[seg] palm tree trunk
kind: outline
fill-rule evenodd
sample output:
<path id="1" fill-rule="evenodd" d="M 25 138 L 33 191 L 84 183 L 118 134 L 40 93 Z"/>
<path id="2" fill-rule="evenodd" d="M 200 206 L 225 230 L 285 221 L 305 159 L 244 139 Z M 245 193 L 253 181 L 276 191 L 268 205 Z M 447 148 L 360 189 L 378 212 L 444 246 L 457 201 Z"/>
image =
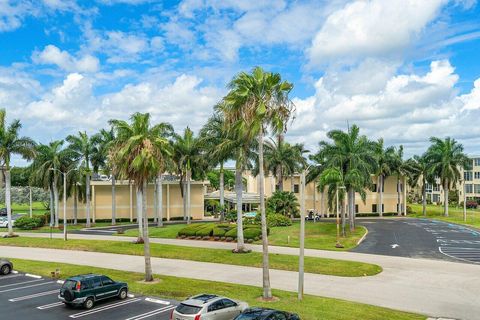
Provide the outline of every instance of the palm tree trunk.
<path id="1" fill-rule="evenodd" d="M 354 231 L 355 230 L 354 219 L 355 214 L 354 213 L 354 201 L 355 201 L 354 197 L 355 191 L 352 189 L 354 188 L 349 188 L 348 193 L 348 203 L 349 219 L 349 223 L 350 231 Z"/>
<path id="2" fill-rule="evenodd" d="M 224 174 L 223 161 L 220 165 L 219 180 L 219 185 L 220 191 L 219 189 L 220 197 L 220 221 L 223 222 L 225 218 L 225 214 L 224 207 L 225 203 L 224 202 Z"/>
<path id="3" fill-rule="evenodd" d="M 447 217 L 449 216 L 449 205 L 448 201 L 449 197 L 449 186 L 448 181 L 445 181 L 444 184 L 444 216 Z"/>
<path id="4" fill-rule="evenodd" d="M 400 177 L 401 176 L 397 175 L 397 215 L 400 216 L 401 216 L 402 209 L 401 206 L 401 190 L 400 181 Z"/>
<path id="5" fill-rule="evenodd" d="M 153 275 L 151 262 L 150 247 L 148 229 L 147 203 L 146 201 L 147 195 L 147 181 L 143 181 L 143 187 L 139 191 L 142 204 L 141 207 L 142 207 L 143 229 L 143 235 L 142 233 L 143 238 L 144 248 L 145 270 L 145 281 L 148 282 L 153 281 Z"/>
<path id="6" fill-rule="evenodd" d="M 190 224 L 191 222 L 191 171 L 189 168 L 187 171 L 187 199 L 187 224 Z"/>
<path id="7" fill-rule="evenodd" d="M 342 237 L 345 237 L 346 235 L 346 226 L 345 205 L 344 200 L 342 200 L 341 203 L 341 215 L 342 233 Z"/>
<path id="8" fill-rule="evenodd" d="M 59 195 L 57 181 L 57 176 L 55 172 L 54 177 L 54 183 L 53 181 L 54 189 L 54 197 L 55 215 L 55 228 L 58 228 L 59 226 Z"/>
<path id="9" fill-rule="evenodd" d="M 10 171 L 7 167 L 7 169 L 5 172 L 5 200 L 7 212 L 8 230 L 8 236 L 13 236 L 12 216 L 11 205 L 11 184 Z"/>
<path id="10" fill-rule="evenodd" d="M 157 227 L 163 227 L 163 191 L 162 180 L 162 176 L 160 173 L 157 178 L 157 208 L 158 212 L 157 217 Z"/>
<path id="11" fill-rule="evenodd" d="M 242 195 L 243 191 L 242 171 L 242 166 L 237 159 L 236 165 L 235 176 L 235 186 L 237 205 L 237 245 L 236 252 L 242 253 L 246 251 L 245 246 L 243 232 Z"/>
<path id="12" fill-rule="evenodd" d="M 380 183 L 379 185 L 380 197 L 379 196 L 380 200 L 379 207 L 378 209 L 379 215 L 381 218 L 383 215 L 383 192 L 384 180 L 384 176 L 382 175 L 380 175 L 379 179 Z"/>
<path id="13" fill-rule="evenodd" d="M 141 187 L 137 185 L 136 192 L 136 202 L 137 220 L 139 231 L 137 241 L 137 243 L 143 243 L 143 224 L 142 220 L 143 208 L 143 196 L 141 191 Z"/>
<path id="14" fill-rule="evenodd" d="M 184 221 L 187 220 L 187 210 L 186 197 L 187 199 L 186 190 L 186 182 L 184 181 L 183 180 L 182 185 L 183 207 L 183 219 Z"/>
<path id="15" fill-rule="evenodd" d="M 54 222 L 54 197 L 53 186 L 53 182 L 50 182 L 49 184 L 50 202 L 50 226 L 53 226 Z"/>
<path id="16" fill-rule="evenodd" d="M 73 190 L 74 194 L 73 195 L 74 199 L 73 200 L 73 211 L 74 221 L 74 225 L 77 225 L 78 221 L 78 202 L 77 187 L 76 183 L 74 183 Z"/>
<path id="17" fill-rule="evenodd" d="M 90 175 L 88 171 L 86 174 L 86 227 L 90 227 L 91 226 L 90 215 Z"/>
<path id="18" fill-rule="evenodd" d="M 423 181 L 422 190 L 422 210 L 423 216 L 426 216 L 426 191 L 425 180 Z"/>
<path id="19" fill-rule="evenodd" d="M 115 177 L 112 173 L 112 225 L 115 225 L 116 223 L 116 184 Z"/>
<path id="20" fill-rule="evenodd" d="M 260 179 L 259 193 L 260 197 L 261 224 L 262 234 L 262 241 L 263 261 L 262 265 L 263 269 L 263 299 L 271 299 L 272 295 L 270 283 L 269 266 L 268 243 L 267 226 L 265 206 L 264 184 L 263 151 L 263 131 L 261 127 L 259 134 L 258 141 L 259 173 Z"/>
<path id="21" fill-rule="evenodd" d="M 278 182 L 277 181 L 278 189 L 279 191 L 283 191 L 283 173 L 282 166 L 280 165 L 278 165 L 276 169 L 277 172 L 277 176 Z M 273 193 L 277 190 L 272 190 L 272 195 Z"/>
<path id="22" fill-rule="evenodd" d="M 320 194 L 321 199 L 319 200 L 321 201 L 320 205 L 321 215 L 322 215 L 326 214 L 324 212 L 325 205 L 324 207 L 324 196 L 323 189 Z M 329 218 L 329 211 L 327 210 L 326 216 Z"/>

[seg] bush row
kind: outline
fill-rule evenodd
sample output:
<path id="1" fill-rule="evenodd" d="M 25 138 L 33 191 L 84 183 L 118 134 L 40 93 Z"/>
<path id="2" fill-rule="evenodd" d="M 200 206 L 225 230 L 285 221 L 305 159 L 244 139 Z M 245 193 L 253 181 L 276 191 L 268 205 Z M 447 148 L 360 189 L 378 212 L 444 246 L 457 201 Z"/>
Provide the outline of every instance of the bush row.
<path id="1" fill-rule="evenodd" d="M 41 216 L 34 216 L 31 218 L 28 216 L 24 216 L 17 219 L 14 226 L 19 229 L 26 230 L 30 230 L 38 228 L 43 226 L 45 222 L 44 218 Z"/>
<path id="2" fill-rule="evenodd" d="M 179 231 L 178 234 L 179 237 L 197 238 L 203 239 L 213 237 L 218 240 L 223 238 L 233 240 L 237 238 L 237 228 L 236 224 L 216 224 L 211 223 L 207 224 L 194 224 L 187 226 Z M 260 226 L 256 225 L 246 225 L 243 227 L 244 231 L 243 233 L 246 240 L 259 240 L 261 237 L 261 230 Z M 270 231 L 268 227 L 267 235 Z"/>

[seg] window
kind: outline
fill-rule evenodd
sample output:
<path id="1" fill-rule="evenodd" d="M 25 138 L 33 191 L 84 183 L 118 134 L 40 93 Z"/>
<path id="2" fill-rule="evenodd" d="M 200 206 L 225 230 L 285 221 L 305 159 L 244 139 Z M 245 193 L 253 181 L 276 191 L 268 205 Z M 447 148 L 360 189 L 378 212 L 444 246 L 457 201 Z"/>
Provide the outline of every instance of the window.
<path id="1" fill-rule="evenodd" d="M 469 194 L 473 193 L 473 185 L 471 184 L 465 184 L 465 193 Z"/>
<path id="2" fill-rule="evenodd" d="M 294 184 L 294 191 L 293 189 L 294 193 L 299 193 L 299 185 L 298 184 Z"/>
<path id="3" fill-rule="evenodd" d="M 356 203 L 355 208 L 355 213 L 358 213 L 359 211 L 359 207 Z"/>
<path id="4" fill-rule="evenodd" d="M 372 191 L 374 192 L 378 192 L 377 185 L 378 184 L 373 184 L 373 185 Z"/>
<path id="5" fill-rule="evenodd" d="M 438 191 L 436 192 L 440 191 L 440 185 L 439 184 L 435 184 L 433 187 L 433 191 Z"/>
<path id="6" fill-rule="evenodd" d="M 480 193 L 480 184 L 475 184 L 474 187 L 474 193 Z"/>
<path id="7" fill-rule="evenodd" d="M 438 194 L 433 194 L 432 201 L 432 202 L 439 203 L 440 201 L 440 195 Z"/>
<path id="8" fill-rule="evenodd" d="M 236 307 L 237 305 L 236 303 L 228 299 L 224 299 L 222 300 L 224 308 Z"/>
<path id="9" fill-rule="evenodd" d="M 474 158 L 474 166 L 480 166 L 480 158 Z"/>
<path id="10" fill-rule="evenodd" d="M 88 280 L 86 281 L 82 281 L 81 284 L 81 290 L 90 289 L 92 286 L 92 281 Z"/>
<path id="11" fill-rule="evenodd" d="M 372 213 L 376 213 L 377 211 L 377 204 L 372 204 Z"/>
<path id="12" fill-rule="evenodd" d="M 475 180 L 476 179 L 480 179 L 480 172 L 475 172 L 474 175 Z"/>
<path id="13" fill-rule="evenodd" d="M 224 307 L 223 300 L 219 300 L 211 304 L 208 308 L 208 312 L 211 312 L 225 308 Z"/>
<path id="14" fill-rule="evenodd" d="M 102 276 L 102 282 L 103 286 L 114 284 L 114 281 L 109 278 L 105 276 Z"/>
<path id="15" fill-rule="evenodd" d="M 473 177 L 473 172 L 471 171 L 465 171 L 464 174 L 464 180 L 467 181 L 472 181 Z"/>
<path id="16" fill-rule="evenodd" d="M 193 315 L 197 314 L 201 309 L 201 307 L 188 305 L 184 304 L 181 304 L 177 306 L 175 310 L 180 314 Z"/>
<path id="17" fill-rule="evenodd" d="M 427 193 L 431 193 L 432 191 L 432 185 L 430 184 L 426 184 L 426 191 Z"/>
<path id="18" fill-rule="evenodd" d="M 93 280 L 93 288 L 96 289 L 94 288 L 98 288 L 102 287 L 102 285 L 101 278 L 99 277 L 95 277 Z"/>
<path id="19" fill-rule="evenodd" d="M 72 280 L 66 280 L 63 285 L 62 287 L 68 289 L 75 290 L 77 282 L 78 281 Z"/>
<path id="20" fill-rule="evenodd" d="M 285 314 L 278 312 L 275 313 L 271 315 L 266 319 L 270 320 L 287 320 L 287 316 L 286 318 Z"/>

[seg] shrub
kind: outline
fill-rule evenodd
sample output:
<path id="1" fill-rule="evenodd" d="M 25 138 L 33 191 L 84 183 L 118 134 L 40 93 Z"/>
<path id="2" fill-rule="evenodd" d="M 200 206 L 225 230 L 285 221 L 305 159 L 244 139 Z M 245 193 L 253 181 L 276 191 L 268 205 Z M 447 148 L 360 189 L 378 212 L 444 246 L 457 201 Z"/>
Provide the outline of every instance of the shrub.
<path id="1" fill-rule="evenodd" d="M 225 214 L 225 219 L 226 221 L 235 222 L 237 219 L 237 212 L 235 211 L 230 211 Z"/>
<path id="2" fill-rule="evenodd" d="M 290 226 L 293 224 L 292 223 L 291 219 L 290 219 L 285 216 L 281 214 L 271 214 L 267 216 L 267 223 L 269 227 L 279 227 Z"/>
<path id="3" fill-rule="evenodd" d="M 249 228 L 244 230 L 244 238 L 247 239 L 252 239 L 252 240 L 258 237 L 260 237 L 261 233 L 261 230 L 258 228 Z"/>
<path id="4" fill-rule="evenodd" d="M 229 238 L 236 238 L 237 236 L 237 230 L 236 228 L 232 228 L 232 229 L 225 233 L 225 237 L 228 239 Z"/>
<path id="5" fill-rule="evenodd" d="M 184 228 L 180 230 L 179 229 L 178 235 L 181 236 L 183 235 L 188 237 L 193 236 L 195 236 L 197 231 L 206 226 L 204 225 L 206 224 L 193 224 L 188 226 L 187 226 Z"/>
<path id="6" fill-rule="evenodd" d="M 31 218 L 27 216 L 25 216 L 18 218 L 15 222 L 15 227 L 24 230 L 30 230 L 41 227 L 44 225 L 43 219 L 41 217 L 37 217 L 35 216 Z"/>
<path id="7" fill-rule="evenodd" d="M 225 235 L 228 230 L 229 229 L 223 228 L 221 228 L 217 226 L 213 228 L 213 232 L 212 233 L 214 237 L 221 237 Z"/>
<path id="8" fill-rule="evenodd" d="M 208 224 L 196 231 L 196 236 L 207 237 L 207 236 L 211 236 L 215 225 L 213 224 Z"/>
<path id="9" fill-rule="evenodd" d="M 406 212 L 408 214 L 413 214 L 414 213 L 412 208 L 410 207 L 412 206 L 407 206 L 406 209 L 407 209 Z"/>
<path id="10" fill-rule="evenodd" d="M 296 196 L 293 192 L 283 191 L 275 191 L 272 195 L 267 201 L 267 207 L 276 213 L 282 214 L 286 216 L 299 216 L 299 204 Z"/>
<path id="11" fill-rule="evenodd" d="M 476 209 L 477 207 L 477 202 L 473 200 L 467 200 L 466 203 L 466 208 L 471 209 Z"/>

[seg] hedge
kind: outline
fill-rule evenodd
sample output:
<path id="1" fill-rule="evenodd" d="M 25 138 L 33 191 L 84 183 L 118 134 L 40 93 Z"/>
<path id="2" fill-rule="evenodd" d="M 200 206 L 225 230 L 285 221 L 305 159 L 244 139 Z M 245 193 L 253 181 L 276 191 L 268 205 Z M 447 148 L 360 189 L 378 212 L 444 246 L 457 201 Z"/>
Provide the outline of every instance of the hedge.
<path id="1" fill-rule="evenodd" d="M 267 216 L 267 223 L 269 227 L 277 227 L 290 226 L 293 224 L 292 223 L 291 219 L 281 214 L 271 214 Z"/>
<path id="2" fill-rule="evenodd" d="M 31 218 L 27 216 L 23 216 L 23 217 L 18 218 L 15 222 L 14 226 L 19 229 L 26 230 L 30 230 L 41 227 L 44 225 L 44 221 L 42 217 L 38 217 L 34 216 Z"/>
<path id="3" fill-rule="evenodd" d="M 192 224 L 180 230 L 178 233 L 179 236 L 195 236 L 197 231 L 201 229 L 207 225 L 205 224 Z"/>
<path id="4" fill-rule="evenodd" d="M 247 239 L 255 239 L 260 238 L 262 233 L 261 230 L 262 229 L 254 228 L 249 228 L 244 230 L 244 238 Z"/>
<path id="5" fill-rule="evenodd" d="M 237 238 L 237 226 L 234 224 L 193 224 L 195 225 L 190 225 L 182 229 L 178 232 L 178 236 L 184 236 L 189 237 L 193 236 L 198 237 L 209 237 L 211 236 L 221 238 L 230 238 L 234 239 Z M 260 226 L 256 225 L 245 225 L 244 228 L 244 238 L 254 240 L 260 238 L 261 234 L 261 230 Z M 270 229 L 267 227 L 267 233 L 269 234 Z"/>
<path id="6" fill-rule="evenodd" d="M 213 228 L 214 230 L 214 225 L 212 224 L 208 224 L 201 228 L 197 231 L 195 235 L 198 236 L 203 236 L 201 237 L 208 236 L 212 236 Z"/>

